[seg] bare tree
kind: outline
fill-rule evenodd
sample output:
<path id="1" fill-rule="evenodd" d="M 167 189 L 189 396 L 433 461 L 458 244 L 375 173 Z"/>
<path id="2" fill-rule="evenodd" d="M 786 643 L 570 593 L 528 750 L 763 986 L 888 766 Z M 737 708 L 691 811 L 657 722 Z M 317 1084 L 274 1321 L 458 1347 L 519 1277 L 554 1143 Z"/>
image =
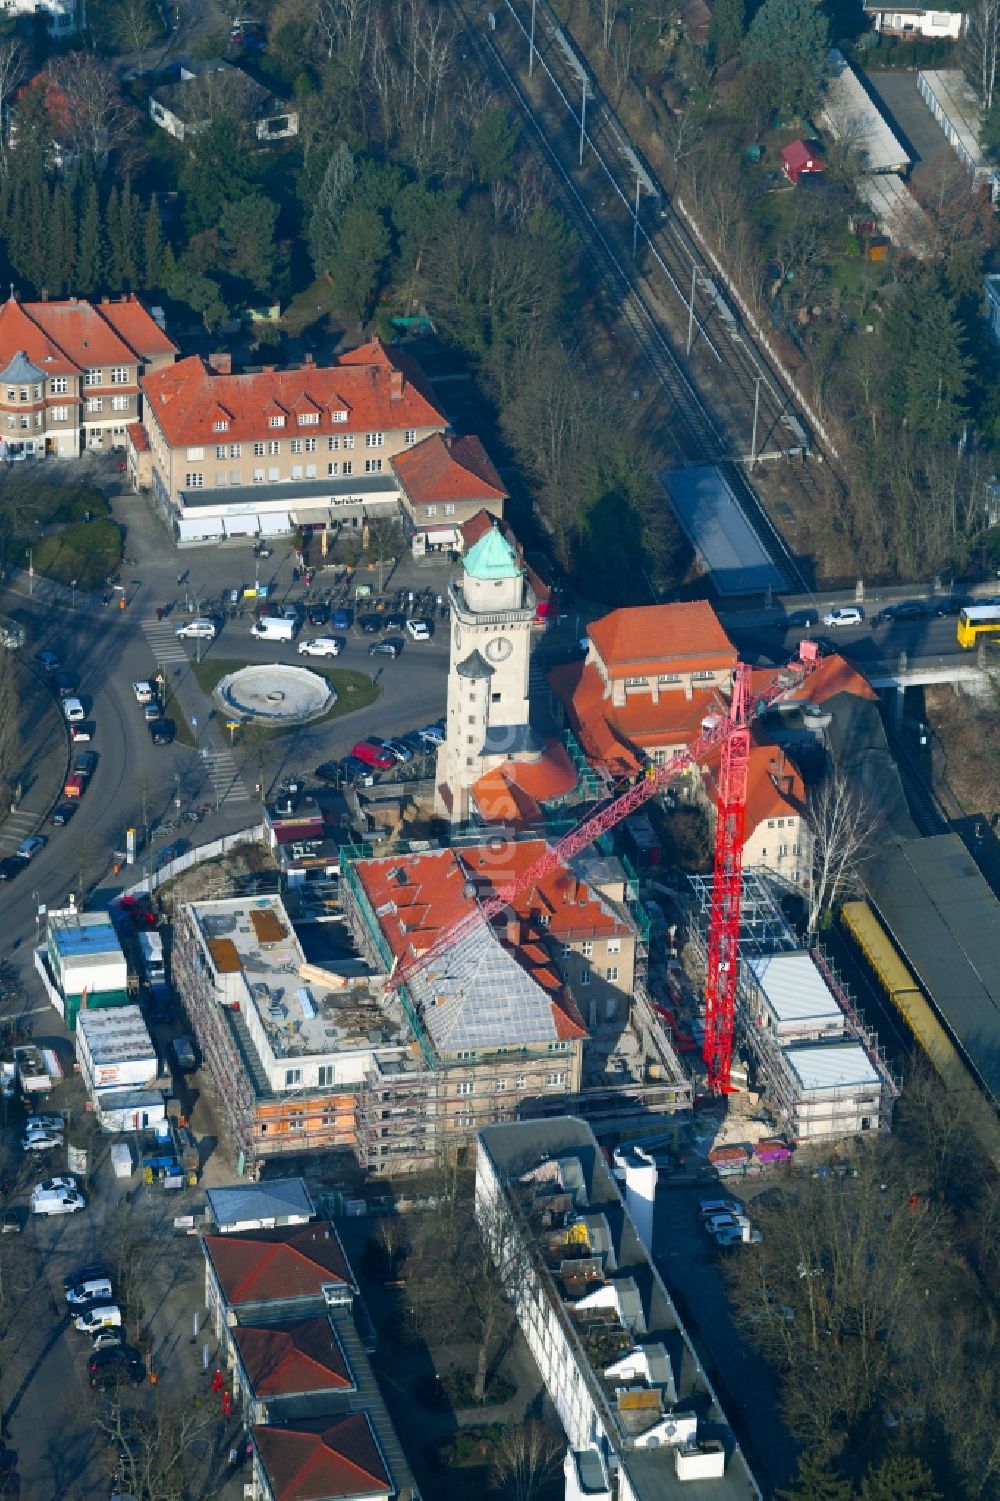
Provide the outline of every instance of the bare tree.
<path id="1" fill-rule="evenodd" d="M 563 1447 L 550 1431 L 535 1421 L 529 1420 L 521 1423 L 506 1425 L 494 1452 L 493 1467 L 498 1489 L 512 1501 L 535 1501 L 558 1469 Z"/>
<path id="2" fill-rule="evenodd" d="M 0 45 L 0 164 L 6 169 L 8 137 L 7 123 L 10 107 L 24 74 L 24 57 L 20 44 L 15 40 L 9 40 Z"/>
<path id="3" fill-rule="evenodd" d="M 120 1386 L 96 1407 L 93 1422 L 115 1452 L 118 1489 L 140 1501 L 184 1501 L 190 1494 L 201 1493 L 205 1476 L 214 1460 L 219 1410 L 208 1401 L 192 1405 L 190 1398 L 171 1401 L 157 1388 L 154 1400 L 140 1410 L 127 1401 Z"/>
<path id="4" fill-rule="evenodd" d="M 113 69 L 90 52 L 77 51 L 64 54 L 48 63 L 47 73 L 52 84 L 65 98 L 67 106 L 60 119 L 59 136 L 71 150 L 100 163 L 111 151 L 126 141 L 130 132 L 130 112 L 121 95 Z"/>
<path id="5" fill-rule="evenodd" d="M 396 1259 L 402 1247 L 404 1239 L 404 1224 L 399 1216 L 386 1216 L 379 1220 L 376 1229 L 378 1242 L 385 1256 L 387 1276 L 390 1281 L 396 1278 Z"/>
<path id="6" fill-rule="evenodd" d="M 809 933 L 815 932 L 821 917 L 830 912 L 837 902 L 856 888 L 859 870 L 878 825 L 878 818 L 865 799 L 840 771 L 827 776 L 809 799 L 807 821 L 812 841 L 812 858 L 807 900 Z"/>
<path id="7" fill-rule="evenodd" d="M 979 95 L 983 110 L 988 111 L 992 106 L 1000 61 L 1000 0 L 976 0 L 969 11 L 965 43 L 965 66 L 968 77 Z"/>
<path id="8" fill-rule="evenodd" d="M 155 7 L 150 0 L 117 0 L 117 11 L 114 22 L 114 36 L 121 48 L 128 54 L 138 54 L 143 52 L 162 36 L 162 26 Z"/>

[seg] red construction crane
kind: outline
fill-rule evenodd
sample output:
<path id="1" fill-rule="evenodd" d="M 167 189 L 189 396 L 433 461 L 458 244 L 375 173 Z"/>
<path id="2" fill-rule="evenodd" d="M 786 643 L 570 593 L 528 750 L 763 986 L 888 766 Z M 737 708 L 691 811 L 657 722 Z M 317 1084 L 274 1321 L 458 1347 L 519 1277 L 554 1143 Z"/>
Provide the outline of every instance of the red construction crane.
<path id="1" fill-rule="evenodd" d="M 737 979 L 743 836 L 750 738 L 749 720 L 803 682 L 819 661 L 816 643 L 803 640 L 797 658 L 777 674 L 766 691 L 751 703 L 749 693 L 750 668 L 738 664 L 728 714 L 705 722 L 699 737 L 660 766 L 648 766 L 640 779 L 624 790 L 614 790 L 609 801 L 545 851 L 514 879 L 438 935 L 430 947 L 394 965 L 384 989 L 396 991 L 451 952 L 465 937 L 491 921 L 551 872 L 622 821 L 689 767 L 700 765 L 711 751 L 722 748 L 713 890 L 709 936 L 704 1055 L 710 1087 L 718 1091 L 728 1090 Z"/>

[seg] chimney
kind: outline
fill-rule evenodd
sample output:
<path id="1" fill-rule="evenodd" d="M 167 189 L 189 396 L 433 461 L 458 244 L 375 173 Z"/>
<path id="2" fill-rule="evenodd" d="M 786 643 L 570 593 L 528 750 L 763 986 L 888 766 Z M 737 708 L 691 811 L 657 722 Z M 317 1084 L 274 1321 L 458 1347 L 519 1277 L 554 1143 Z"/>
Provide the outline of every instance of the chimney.
<path id="1" fill-rule="evenodd" d="M 232 375 L 232 355 L 226 351 L 219 351 L 208 355 L 207 362 L 210 369 L 220 375 Z"/>
<path id="2" fill-rule="evenodd" d="M 314 360 L 312 352 L 306 352 L 304 356 L 303 362 L 305 366 L 310 367 L 314 364 Z"/>
<path id="3" fill-rule="evenodd" d="M 390 393 L 391 399 L 398 399 L 402 397 L 403 393 L 403 373 L 395 368 L 390 371 Z"/>
<path id="4" fill-rule="evenodd" d="M 507 943 L 513 947 L 519 947 L 521 939 L 521 924 L 519 919 L 515 917 L 510 917 L 507 922 L 506 929 Z"/>
<path id="5" fill-rule="evenodd" d="M 273 365 L 263 365 L 261 368 L 261 373 L 274 373 L 276 367 Z"/>

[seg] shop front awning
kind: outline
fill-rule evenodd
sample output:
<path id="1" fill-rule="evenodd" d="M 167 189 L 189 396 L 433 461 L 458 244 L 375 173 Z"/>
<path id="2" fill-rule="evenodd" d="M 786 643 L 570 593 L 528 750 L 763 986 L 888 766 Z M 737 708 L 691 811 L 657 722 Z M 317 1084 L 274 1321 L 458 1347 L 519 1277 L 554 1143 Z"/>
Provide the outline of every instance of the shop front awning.
<path id="1" fill-rule="evenodd" d="M 180 516 L 176 521 L 178 540 L 190 540 L 215 537 L 224 535 L 224 525 L 222 518 L 208 514 L 202 514 L 191 517 Z"/>
<path id="2" fill-rule="evenodd" d="M 426 541 L 433 545 L 454 545 L 458 539 L 458 531 L 456 527 L 430 529 L 425 533 Z"/>
<path id="3" fill-rule="evenodd" d="M 258 524 L 260 532 L 265 535 L 276 534 L 293 530 L 290 514 L 286 512 L 272 513 L 263 511 L 258 514 Z"/>
<path id="4" fill-rule="evenodd" d="M 330 512 L 328 507 L 301 508 L 292 513 L 292 518 L 296 526 L 314 527 L 319 526 L 325 527 L 331 524 Z"/>

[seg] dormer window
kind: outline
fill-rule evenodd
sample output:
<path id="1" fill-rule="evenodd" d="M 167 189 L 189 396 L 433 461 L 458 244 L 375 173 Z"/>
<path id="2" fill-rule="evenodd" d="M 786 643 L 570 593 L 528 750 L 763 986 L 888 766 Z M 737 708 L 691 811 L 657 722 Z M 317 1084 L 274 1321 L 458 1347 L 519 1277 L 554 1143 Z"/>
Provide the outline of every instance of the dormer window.
<path id="1" fill-rule="evenodd" d="M 319 414 L 313 410 L 307 412 L 303 412 L 298 415 L 298 426 L 313 425 L 317 425 L 319 421 Z"/>
<path id="2" fill-rule="evenodd" d="M 213 431 L 219 433 L 226 432 L 229 427 L 229 422 L 223 419 L 220 419 L 213 422 Z"/>
<path id="3" fill-rule="evenodd" d="M 269 419 L 269 427 L 273 429 L 285 427 L 285 417 L 281 414 L 277 415 L 272 415 Z"/>
<path id="4" fill-rule="evenodd" d="M 331 411 L 331 420 L 335 423 L 346 423 L 348 416 L 346 409 L 336 409 Z"/>

